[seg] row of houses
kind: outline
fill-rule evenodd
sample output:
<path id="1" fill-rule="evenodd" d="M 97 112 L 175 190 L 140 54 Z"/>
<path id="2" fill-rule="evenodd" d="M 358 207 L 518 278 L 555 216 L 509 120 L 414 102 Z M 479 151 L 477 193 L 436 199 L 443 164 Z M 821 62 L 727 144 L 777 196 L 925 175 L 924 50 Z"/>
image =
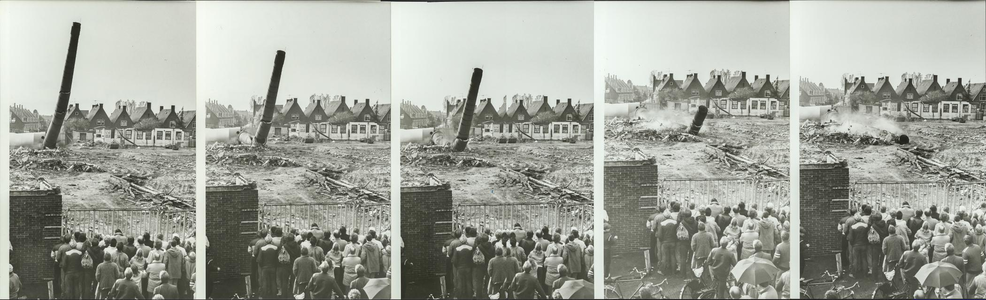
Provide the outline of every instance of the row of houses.
<path id="1" fill-rule="evenodd" d="M 637 102 L 641 100 L 658 104 L 661 108 L 693 112 L 701 105 L 707 106 L 713 114 L 740 116 L 758 116 L 766 114 L 786 114 L 789 97 L 789 80 L 772 80 L 769 74 L 762 77 L 755 74 L 751 83 L 745 71 L 712 70 L 707 80 L 703 83 L 697 73 L 686 74 L 684 79 L 676 79 L 673 72 L 666 74 L 658 72 L 651 75 L 651 88 L 649 93 L 643 92 L 629 80 L 625 82 L 611 75 L 606 77 L 606 98 L 608 103 Z"/>
<path id="2" fill-rule="evenodd" d="M 478 100 L 474 111 L 472 123 L 472 136 L 481 136 L 487 138 L 515 138 L 519 140 L 557 140 L 574 139 L 591 140 L 593 135 L 593 119 L 594 105 L 590 103 L 573 103 L 571 98 L 564 101 L 560 99 L 555 99 L 553 107 L 547 95 L 539 96 L 515 96 L 508 100 L 505 96 L 498 109 L 491 98 L 487 98 Z M 450 100 L 446 100 L 445 106 L 447 125 L 452 126 L 458 126 L 450 123 L 459 121 L 465 108 L 465 100 L 457 99 L 454 103 Z"/>
<path id="3" fill-rule="evenodd" d="M 365 139 L 390 140 L 390 104 L 371 103 L 370 99 L 353 99 L 351 106 L 344 96 L 326 97 L 313 95 L 308 103 L 303 105 L 297 98 L 287 99 L 283 105 L 276 105 L 272 122 L 271 136 L 342 140 L 360 140 Z M 224 106 L 213 100 L 209 100 L 206 105 L 206 122 L 208 128 L 238 127 L 256 122 L 263 111 L 265 104 L 264 99 L 251 99 L 251 111 L 236 111 L 231 106 Z"/>
<path id="4" fill-rule="evenodd" d="M 843 99 L 837 106 L 847 106 L 851 109 L 862 113 L 894 117 L 902 117 L 926 119 L 946 119 L 963 118 L 983 120 L 986 113 L 986 83 L 963 83 L 962 77 L 954 81 L 947 77 L 942 86 L 936 74 L 903 74 L 895 87 L 888 76 L 879 77 L 875 83 L 867 83 L 865 76 L 844 76 L 843 81 Z"/>
<path id="5" fill-rule="evenodd" d="M 72 141 L 86 142 L 118 143 L 123 145 L 146 146 L 165 146 L 180 145 L 188 147 L 194 146 L 196 114 L 194 110 L 177 110 L 173 104 L 168 108 L 161 106 L 155 114 L 151 102 L 117 101 L 114 110 L 109 114 L 103 104 L 92 105 L 91 109 L 85 109 L 77 103 L 69 105 L 63 124 L 63 134 Z M 43 116 L 20 105 L 12 105 L 10 111 L 12 132 L 44 132 L 51 122 L 51 116 Z"/>

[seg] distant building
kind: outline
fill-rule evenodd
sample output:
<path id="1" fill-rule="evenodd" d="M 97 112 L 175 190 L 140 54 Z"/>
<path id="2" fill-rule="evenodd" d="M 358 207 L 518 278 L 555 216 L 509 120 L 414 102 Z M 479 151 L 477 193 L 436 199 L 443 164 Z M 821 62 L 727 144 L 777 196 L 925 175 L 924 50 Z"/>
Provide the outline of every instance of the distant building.
<path id="1" fill-rule="evenodd" d="M 817 84 L 806 78 L 801 78 L 799 82 L 799 101 L 802 106 L 816 106 L 828 104 L 830 100 L 827 94 L 827 90 L 822 83 Z"/>
<path id="2" fill-rule="evenodd" d="M 635 90 L 632 82 L 624 81 L 618 78 L 614 75 L 608 75 L 605 79 L 605 94 L 604 98 L 606 103 L 622 103 L 634 101 L 635 95 Z"/>
<path id="3" fill-rule="evenodd" d="M 10 106 L 10 132 L 14 133 L 31 132 L 44 132 L 47 128 L 47 123 L 38 112 L 37 110 L 30 110 L 23 107 L 23 105 L 15 104 Z"/>

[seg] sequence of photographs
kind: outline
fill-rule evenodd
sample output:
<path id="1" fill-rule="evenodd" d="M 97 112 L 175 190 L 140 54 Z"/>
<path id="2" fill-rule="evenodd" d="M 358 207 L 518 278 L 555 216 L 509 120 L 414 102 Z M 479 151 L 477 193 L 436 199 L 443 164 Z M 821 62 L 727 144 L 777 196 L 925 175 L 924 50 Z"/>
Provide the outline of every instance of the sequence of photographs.
<path id="1" fill-rule="evenodd" d="M 0 2 L 0 98 L 9 116 L 4 135 L 9 143 L 9 219 L 9 295 L 13 299 L 341 298 L 582 299 L 985 298 L 986 194 L 986 2 L 737 2 L 524 3 L 126 2 Z M 392 279 L 400 278 L 400 294 L 392 293 Z M 196 223 L 196 212 L 204 211 L 206 224 Z M 204 156 L 204 181 L 198 162 Z"/>

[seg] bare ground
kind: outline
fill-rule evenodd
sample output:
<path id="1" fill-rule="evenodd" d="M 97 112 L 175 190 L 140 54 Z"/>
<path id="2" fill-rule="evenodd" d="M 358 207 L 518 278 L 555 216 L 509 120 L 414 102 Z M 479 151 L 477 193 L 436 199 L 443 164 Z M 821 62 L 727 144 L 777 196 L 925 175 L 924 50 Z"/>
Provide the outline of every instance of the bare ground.
<path id="1" fill-rule="evenodd" d="M 662 139 L 669 135 L 675 137 L 686 130 L 685 125 L 665 126 L 651 135 L 636 135 L 620 134 L 627 132 L 638 132 L 648 127 L 644 123 L 629 127 L 613 124 L 613 120 L 607 120 L 607 129 L 605 145 L 605 160 L 624 160 L 633 158 L 633 149 L 637 148 L 646 155 L 655 157 L 663 178 L 697 178 L 746 177 L 751 175 L 751 170 L 727 166 L 711 157 L 709 146 L 728 145 L 741 147 L 739 154 L 760 163 L 788 172 L 790 158 L 789 119 L 723 118 L 721 119 L 706 119 L 698 136 L 679 139 L 670 138 Z"/>
<path id="2" fill-rule="evenodd" d="M 339 175 L 339 179 L 384 195 L 390 197 L 390 143 L 331 142 L 307 144 L 296 142 L 271 142 L 264 148 L 249 146 L 210 146 L 207 150 L 207 185 L 228 185 L 233 183 L 233 174 L 240 174 L 247 180 L 256 182 L 262 204 L 269 203 L 275 204 L 343 202 L 351 199 L 350 195 L 337 191 L 330 191 L 316 185 L 305 177 L 309 170 L 328 170 Z"/>
<path id="3" fill-rule="evenodd" d="M 40 150 L 12 149 L 10 161 L 11 190 L 33 190 L 38 188 L 38 178 L 43 178 L 52 185 L 60 187 L 65 207 L 78 209 L 93 208 L 103 209 L 118 208 L 138 208 L 147 207 L 149 203 L 135 203 L 130 195 L 113 187 L 109 182 L 112 174 L 128 174 L 148 177 L 147 185 L 165 194 L 193 203 L 195 198 L 195 150 L 187 148 L 176 150 L 149 147 L 132 149 L 109 149 L 105 147 L 94 147 L 74 145 L 66 149 L 54 150 Z"/>
<path id="4" fill-rule="evenodd" d="M 916 147 L 935 150 L 932 158 L 951 166 L 960 168 L 986 178 L 986 124 L 980 122 L 960 123 L 948 121 L 926 121 L 924 122 L 904 122 L 896 123 L 910 139 L 910 145 L 865 145 L 846 143 L 816 142 L 806 142 L 802 140 L 800 149 L 801 163 L 812 163 L 824 161 L 827 150 L 839 158 L 847 161 L 851 170 L 849 178 L 853 181 L 896 181 L 919 180 L 941 180 L 939 173 L 926 170 L 919 170 L 908 164 L 902 162 L 895 154 L 899 148 L 908 149 Z"/>
<path id="5" fill-rule="evenodd" d="M 527 178 L 511 170 L 530 169 L 544 172 L 542 178 L 562 187 L 570 189 L 591 198 L 593 186 L 593 147 L 591 142 L 568 143 L 543 141 L 513 144 L 499 144 L 492 141 L 477 141 L 469 144 L 468 150 L 461 152 L 451 152 L 444 148 L 437 147 L 429 150 L 411 145 L 402 147 L 401 158 L 401 170 L 402 186 L 416 186 L 428 184 L 428 175 L 433 174 L 440 180 L 450 182 L 456 204 L 467 203 L 497 203 L 528 202 L 546 200 L 552 196 L 533 192 L 525 184 Z"/>

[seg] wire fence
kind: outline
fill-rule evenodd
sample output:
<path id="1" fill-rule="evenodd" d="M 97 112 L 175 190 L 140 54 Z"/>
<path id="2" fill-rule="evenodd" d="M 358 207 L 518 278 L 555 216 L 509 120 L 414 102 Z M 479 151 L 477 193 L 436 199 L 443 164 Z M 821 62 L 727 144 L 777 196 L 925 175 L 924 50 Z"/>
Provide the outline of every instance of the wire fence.
<path id="1" fill-rule="evenodd" d="M 124 235 L 136 237 L 146 232 L 153 235 L 160 234 L 167 236 L 177 234 L 184 240 L 195 235 L 196 230 L 194 210 L 175 210 L 171 211 L 128 209 L 91 209 L 87 210 L 70 209 L 62 211 L 62 228 L 63 234 L 70 234 L 76 232 L 81 232 L 91 237 L 97 234 L 110 235 L 120 229 Z"/>
<path id="2" fill-rule="evenodd" d="M 918 181 L 909 182 L 855 182 L 850 185 L 850 207 L 858 209 L 861 205 L 868 204 L 878 209 L 885 207 L 889 209 L 896 209 L 901 207 L 904 202 L 908 202 L 913 209 L 925 209 L 935 204 L 939 209 L 949 207 L 953 212 L 963 205 L 969 210 L 975 209 L 986 200 L 986 182 L 976 182 L 972 183 L 964 182 Z"/>
<path id="3" fill-rule="evenodd" d="M 330 231 L 345 225 L 351 231 L 355 229 L 362 229 L 362 232 L 366 232 L 372 227 L 379 233 L 390 230 L 391 226 L 391 208 L 390 204 L 352 203 L 339 203 L 337 204 L 286 204 L 264 205 L 260 207 L 258 229 L 265 229 L 275 226 L 284 228 L 286 232 L 293 228 L 300 229 L 308 229 L 312 224 L 316 224 L 324 230 Z"/>
<path id="4" fill-rule="evenodd" d="M 494 231 L 514 228 L 514 224 L 520 224 L 524 229 L 535 230 L 547 225 L 550 229 L 561 228 L 566 232 L 573 227 L 583 232 L 593 228 L 593 204 L 545 203 L 510 203 L 508 204 L 462 204 L 454 206 L 453 215 L 453 222 L 456 228 L 462 228 L 468 226 L 475 226 L 481 231 L 488 229 Z"/>

